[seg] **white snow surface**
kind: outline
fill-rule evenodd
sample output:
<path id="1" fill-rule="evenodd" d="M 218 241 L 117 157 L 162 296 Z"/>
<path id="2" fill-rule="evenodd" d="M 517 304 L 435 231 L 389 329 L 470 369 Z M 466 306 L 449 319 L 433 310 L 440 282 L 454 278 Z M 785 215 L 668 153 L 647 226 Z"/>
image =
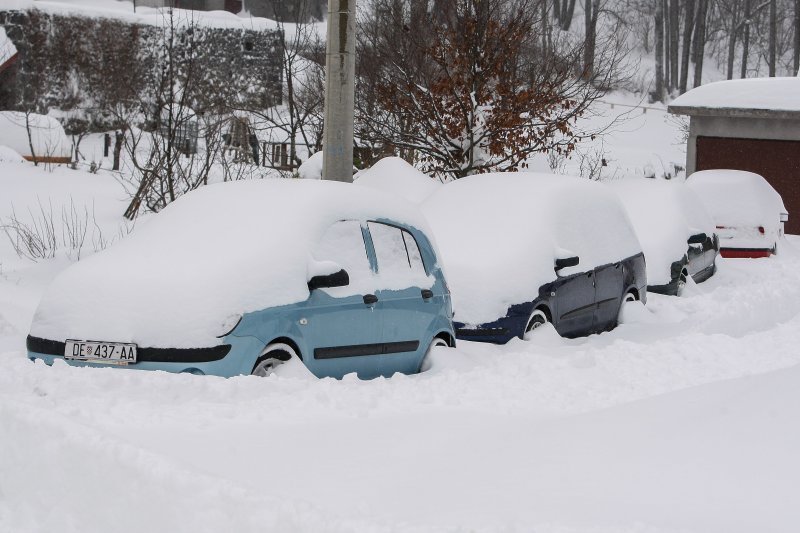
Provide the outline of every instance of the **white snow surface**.
<path id="1" fill-rule="evenodd" d="M 719 109 L 748 109 L 790 111 L 800 111 L 800 77 L 776 77 L 774 78 L 752 78 L 720 81 L 706 84 L 688 91 L 671 102 L 671 106 L 704 107 Z"/>
<path id="2" fill-rule="evenodd" d="M 0 163 L 21 163 L 25 161 L 20 154 L 13 149 L 7 146 L 0 145 Z"/>
<path id="3" fill-rule="evenodd" d="M 312 155 L 298 167 L 298 173 L 300 178 L 310 180 L 322 180 L 323 162 L 323 151 L 321 150 L 312 154 Z"/>
<path id="4" fill-rule="evenodd" d="M 688 246 L 687 241 L 690 236 L 700 233 L 705 233 L 710 236 L 715 232 L 715 223 L 697 194 L 682 181 L 647 179 L 639 178 L 611 181 L 607 184 L 616 192 L 627 210 L 645 255 L 648 285 L 659 285 L 668 283 L 671 278 L 671 264 L 681 259 L 687 252 Z"/>
<path id="5" fill-rule="evenodd" d="M 142 24 L 162 25 L 167 17 L 168 8 L 154 8 L 137 4 L 135 13 L 133 2 L 113 0 L 3 0 L 3 8 L 16 10 L 35 9 L 57 14 L 78 16 L 114 18 Z M 188 21 L 200 26 L 237 29 L 270 30 L 278 28 L 278 24 L 273 20 L 257 17 L 251 17 L 247 14 L 237 15 L 224 10 L 209 11 L 173 9 L 174 17 L 178 24 Z"/>
<path id="6" fill-rule="evenodd" d="M 66 269 L 46 291 L 31 327 L 31 335 L 49 339 L 87 338 L 137 343 L 141 346 L 186 348 L 214 345 L 241 313 L 302 301 L 308 297 L 308 269 L 318 268 L 310 252 L 330 224 L 342 219 L 387 218 L 425 230 L 425 221 L 412 205 L 376 192 L 348 184 L 285 179 L 274 179 L 210 185 L 181 197 L 121 242 Z"/>
<path id="7" fill-rule="evenodd" d="M 442 183 L 421 172 L 400 157 L 387 157 L 378 161 L 371 167 L 357 174 L 354 183 L 383 191 L 406 199 L 415 204 L 420 204 L 438 189 Z"/>
<path id="8" fill-rule="evenodd" d="M 22 155 L 31 156 L 31 144 L 37 157 L 70 157 L 72 148 L 61 124 L 54 118 L 48 116 L 36 114 L 30 114 L 26 122 L 25 114 L 21 112 L 5 111 L 0 111 L 0 144 L 8 147 Z M 30 128 L 30 140 L 28 136 L 28 124 Z"/>
<path id="9" fill-rule="evenodd" d="M 455 317 L 460 323 L 479 324 L 505 316 L 510 305 L 530 301 L 536 297 L 540 286 L 555 280 L 554 261 L 557 257 L 579 256 L 579 266 L 564 269 L 559 273 L 567 275 L 624 259 L 642 251 L 629 219 L 616 195 L 603 184 L 569 176 L 520 172 L 476 175 L 445 184 L 421 205 L 436 237 L 449 286 L 452 292 Z"/>
<path id="10" fill-rule="evenodd" d="M 529 341 L 514 340 L 504 347 L 459 341 L 457 349 L 436 349 L 431 372 L 369 381 L 316 379 L 295 364 L 271 378 L 199 376 L 34 363 L 25 358 L 25 340 L 34 310 L 48 282 L 69 264 L 63 256 L 33 264 L 17 258 L 0 233 L 0 531 L 18 533 L 190 532 L 285 533 L 753 533 L 795 533 L 800 519 L 796 488 L 800 473 L 800 271 L 799 239 L 791 235 L 783 253 L 768 260 L 718 260 L 719 273 L 701 285 L 688 284 L 683 299 L 650 294 L 647 306 L 625 305 L 622 324 L 614 331 L 579 339 L 561 339 L 549 325 L 536 331 Z M 98 222 L 105 230 L 118 224 L 129 199 L 111 174 L 0 164 L 0 219 L 8 216 L 11 201 L 19 214 L 51 202 L 95 206 Z M 150 225 L 139 222 L 134 234 Z"/>

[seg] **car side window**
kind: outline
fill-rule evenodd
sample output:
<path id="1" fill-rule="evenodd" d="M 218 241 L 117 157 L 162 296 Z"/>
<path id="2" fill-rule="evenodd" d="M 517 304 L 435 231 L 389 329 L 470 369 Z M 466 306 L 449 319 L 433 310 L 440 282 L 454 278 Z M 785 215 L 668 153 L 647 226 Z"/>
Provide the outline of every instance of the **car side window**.
<path id="1" fill-rule="evenodd" d="M 412 269 L 412 274 L 424 276 L 426 275 L 424 263 L 417 243 L 414 237 L 407 231 L 403 230 L 402 233 L 408 255 L 411 271 Z"/>
<path id="2" fill-rule="evenodd" d="M 348 294 L 355 294 L 371 290 L 373 276 L 367 255 L 360 222 L 352 220 L 337 221 L 327 229 L 313 250 L 312 255 L 317 261 L 333 261 L 342 267 L 349 274 L 350 282 L 349 286 L 326 289 L 326 291 L 337 296 L 342 296 Z"/>
<path id="3" fill-rule="evenodd" d="M 372 239 L 378 265 L 378 273 L 384 287 L 396 289 L 425 284 L 426 274 L 418 246 L 412 235 L 400 228 L 376 222 L 369 222 L 368 226 Z"/>

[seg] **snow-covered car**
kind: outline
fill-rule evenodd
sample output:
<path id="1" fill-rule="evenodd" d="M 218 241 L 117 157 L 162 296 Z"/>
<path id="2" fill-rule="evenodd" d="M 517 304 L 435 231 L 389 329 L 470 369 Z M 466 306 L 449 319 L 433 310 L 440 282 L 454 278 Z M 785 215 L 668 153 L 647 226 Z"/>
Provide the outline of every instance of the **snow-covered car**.
<path id="1" fill-rule="evenodd" d="M 550 321 L 561 336 L 574 337 L 610 329 L 616 326 L 622 303 L 627 300 L 645 300 L 647 282 L 644 256 L 629 219 L 620 201 L 610 189 L 598 183 L 574 177 L 529 173 L 500 173 L 471 176 L 444 185 L 422 205 L 439 247 L 452 294 L 457 338 L 504 343 Z"/>
<path id="2" fill-rule="evenodd" d="M 715 223 L 720 242 L 720 253 L 723 257 L 746 258 L 768 257 L 776 252 L 778 243 L 784 233 L 784 225 L 789 215 L 780 195 L 761 175 L 744 171 L 722 169 L 698 171 L 690 175 L 685 183 L 696 192 L 705 204 Z"/>
<path id="3" fill-rule="evenodd" d="M 719 242 L 715 232 L 715 224 L 705 207 L 694 191 L 681 182 L 639 178 L 613 181 L 608 184 L 619 196 L 628 213 L 644 252 L 647 268 L 648 291 L 671 295 L 680 295 L 689 276 L 697 283 L 705 281 L 715 273 Z"/>
<path id="4" fill-rule="evenodd" d="M 341 183 L 298 180 L 263 180 L 210 185 L 180 198 L 119 243 L 66 269 L 46 291 L 36 312 L 27 341 L 29 359 L 63 360 L 72 365 L 117 365 L 135 368 L 232 376 L 242 374 L 268 375 L 284 360 L 299 357 L 314 375 L 338 377 L 354 372 L 364 378 L 419 371 L 431 346 L 454 344 L 450 298 L 424 218 L 415 206 L 378 192 Z"/>
<path id="5" fill-rule="evenodd" d="M 401 158 L 397 157 L 387 157 L 378 161 L 371 167 L 356 174 L 354 181 L 356 185 L 369 187 L 404 198 L 413 203 L 420 204 L 442 186 L 441 182 L 426 175 Z"/>

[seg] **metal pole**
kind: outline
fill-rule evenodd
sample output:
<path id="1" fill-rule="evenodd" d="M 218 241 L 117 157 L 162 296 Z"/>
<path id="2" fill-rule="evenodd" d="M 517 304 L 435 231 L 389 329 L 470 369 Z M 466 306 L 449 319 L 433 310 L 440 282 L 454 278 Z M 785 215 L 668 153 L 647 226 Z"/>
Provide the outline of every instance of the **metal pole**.
<path id="1" fill-rule="evenodd" d="M 354 94 L 356 0 L 329 0 L 327 31 L 325 115 L 323 138 L 323 179 L 352 182 L 353 154 Z"/>

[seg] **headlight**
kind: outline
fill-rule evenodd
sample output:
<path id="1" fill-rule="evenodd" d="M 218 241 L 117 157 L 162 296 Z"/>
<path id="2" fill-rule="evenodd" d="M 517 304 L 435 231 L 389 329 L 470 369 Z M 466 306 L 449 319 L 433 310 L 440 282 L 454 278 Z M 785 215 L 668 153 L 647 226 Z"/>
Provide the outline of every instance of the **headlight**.
<path id="1" fill-rule="evenodd" d="M 241 321 L 244 315 L 231 315 L 225 320 L 219 329 L 226 332 L 216 337 L 218 338 L 223 338 L 229 335 L 234 331 Z"/>

